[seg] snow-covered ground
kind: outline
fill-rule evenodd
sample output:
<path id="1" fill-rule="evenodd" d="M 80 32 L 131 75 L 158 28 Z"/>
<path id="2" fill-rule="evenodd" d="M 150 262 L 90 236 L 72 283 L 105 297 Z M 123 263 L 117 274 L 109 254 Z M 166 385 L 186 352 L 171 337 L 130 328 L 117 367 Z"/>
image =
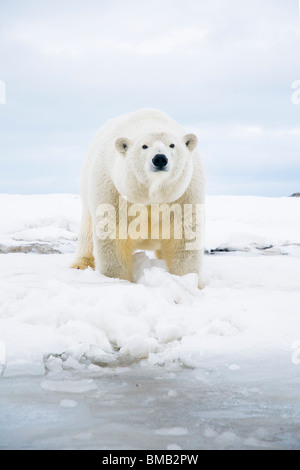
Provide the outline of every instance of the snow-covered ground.
<path id="1" fill-rule="evenodd" d="M 0 383 L 0 449 L 10 448 L 195 449 L 298 449 L 300 443 L 300 198 L 208 197 L 206 204 L 206 232 L 204 268 L 206 287 L 199 292 L 195 275 L 178 278 L 167 273 L 162 262 L 143 252 L 135 254 L 135 283 L 109 279 L 90 269 L 84 271 L 70 270 L 81 214 L 80 197 L 71 195 L 23 196 L 0 195 L 0 361 L 2 372 Z"/>
<path id="2" fill-rule="evenodd" d="M 267 198 L 243 196 L 207 196 L 206 201 L 206 249 L 210 251 L 232 251 L 236 250 L 245 251 L 266 250 L 271 253 L 300 255 L 300 198 Z M 80 222 L 81 204 L 79 196 L 54 194 L 52 195 L 34 195 L 30 196 L 12 195 L 0 195 L 0 253 L 17 252 L 58 253 L 72 252 L 75 246 Z"/>

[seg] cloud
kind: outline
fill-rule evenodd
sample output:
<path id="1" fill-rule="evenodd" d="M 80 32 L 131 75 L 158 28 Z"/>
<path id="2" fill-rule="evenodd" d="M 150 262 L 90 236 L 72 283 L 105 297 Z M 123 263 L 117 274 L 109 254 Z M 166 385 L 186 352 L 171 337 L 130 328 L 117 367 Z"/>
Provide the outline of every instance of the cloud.
<path id="1" fill-rule="evenodd" d="M 202 31 L 196 28 L 182 28 L 184 29 L 173 30 L 169 31 L 167 35 L 159 36 L 150 40 L 142 42 L 141 44 L 137 46 L 136 51 L 139 54 L 171 54 L 175 52 L 179 53 L 181 52 L 185 54 L 196 53 L 199 46 L 199 41 L 201 41 L 205 35 L 205 31 Z"/>
<path id="2" fill-rule="evenodd" d="M 48 167 L 55 172 L 53 161 L 59 161 L 66 169 L 72 154 L 76 163 L 83 157 L 90 140 L 100 125 L 113 116 L 146 106 L 161 108 L 184 125 L 196 128 L 200 136 L 200 147 L 207 161 L 209 181 L 227 179 L 222 182 L 227 192 L 232 193 L 231 188 L 237 188 L 235 179 L 230 178 L 229 169 L 245 183 L 248 177 L 247 191 L 257 191 L 257 178 L 268 179 L 268 171 L 273 161 L 279 177 L 289 178 L 283 167 L 287 167 L 293 176 L 298 170 L 298 150 L 300 106 L 292 103 L 292 83 L 300 79 L 300 72 L 295 54 L 300 41 L 298 5 L 278 0 L 254 0 L 242 3 L 236 0 L 187 0 L 154 0 L 150 2 L 115 0 L 60 1 L 44 2 L 12 0 L 1 5 L 0 28 L 1 79 L 6 83 L 7 104 L 0 107 L 0 126 L 2 175 L 14 173 L 21 185 L 23 168 L 42 162 L 38 167 L 42 178 Z M 73 188 L 77 191 L 77 163 L 71 176 Z M 61 177 L 58 169 L 53 191 L 64 186 L 57 183 Z M 33 182 L 31 186 L 24 183 L 24 191 L 38 189 Z M 278 185 L 273 184 L 273 194 L 278 193 Z M 209 186 L 211 192 L 216 190 L 213 184 Z"/>

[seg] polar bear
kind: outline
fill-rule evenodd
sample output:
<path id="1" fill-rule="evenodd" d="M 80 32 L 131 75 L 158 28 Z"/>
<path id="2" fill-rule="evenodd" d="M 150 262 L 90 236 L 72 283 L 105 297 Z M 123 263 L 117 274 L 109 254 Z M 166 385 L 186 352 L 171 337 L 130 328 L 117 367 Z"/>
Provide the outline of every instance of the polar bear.
<path id="1" fill-rule="evenodd" d="M 81 176 L 82 219 L 73 268 L 84 269 L 91 266 L 107 276 L 132 281 L 132 256 L 134 251 L 142 249 L 155 251 L 157 257 L 164 260 L 170 273 L 180 276 L 190 273 L 197 273 L 199 281 L 199 288 L 203 287 L 201 276 L 201 267 L 203 235 L 204 175 L 203 167 L 197 146 L 197 138 L 194 134 L 188 133 L 175 121 L 159 110 L 151 109 L 142 109 L 110 120 L 99 130 L 91 144 L 84 162 Z"/>

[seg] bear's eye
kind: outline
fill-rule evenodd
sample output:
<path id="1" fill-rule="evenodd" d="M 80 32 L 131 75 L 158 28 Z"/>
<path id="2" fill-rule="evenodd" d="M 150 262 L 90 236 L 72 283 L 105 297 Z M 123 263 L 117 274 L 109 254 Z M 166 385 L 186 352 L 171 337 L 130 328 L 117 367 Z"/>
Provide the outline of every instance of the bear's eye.
<path id="1" fill-rule="evenodd" d="M 173 149 L 175 146 L 174 144 L 170 144 L 170 146 L 169 147 Z"/>
<path id="2" fill-rule="evenodd" d="M 148 149 L 148 146 L 147 145 L 143 145 L 142 148 L 143 149 Z"/>

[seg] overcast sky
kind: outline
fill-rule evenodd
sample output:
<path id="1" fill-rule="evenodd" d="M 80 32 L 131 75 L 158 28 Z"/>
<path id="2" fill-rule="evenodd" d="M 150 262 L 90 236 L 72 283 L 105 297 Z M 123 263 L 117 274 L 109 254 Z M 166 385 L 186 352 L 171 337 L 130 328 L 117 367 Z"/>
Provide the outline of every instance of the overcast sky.
<path id="1" fill-rule="evenodd" d="M 284 196 L 300 190 L 300 93 L 295 97 L 297 90 L 292 88 L 293 81 L 300 80 L 300 25 L 299 0 L 53 0 L 0 0 L 0 78 L 6 85 L 6 104 L 0 104 L 0 193 L 29 193 L 79 192 L 79 173 L 88 145 L 99 127 L 109 118 L 144 107 L 153 107 L 161 109 L 197 135 L 206 170 L 208 194 L 244 194 L 270 196 Z"/>

